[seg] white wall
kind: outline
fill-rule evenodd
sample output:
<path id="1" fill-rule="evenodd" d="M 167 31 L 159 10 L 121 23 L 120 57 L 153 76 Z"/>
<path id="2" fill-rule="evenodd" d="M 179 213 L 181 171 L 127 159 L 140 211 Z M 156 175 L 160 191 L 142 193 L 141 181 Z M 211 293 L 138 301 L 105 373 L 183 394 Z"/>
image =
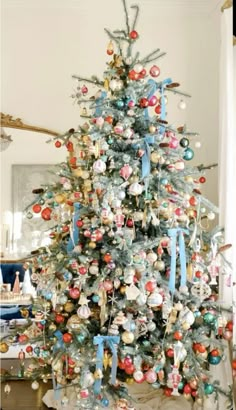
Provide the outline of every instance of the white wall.
<path id="1" fill-rule="evenodd" d="M 107 60 L 106 49 L 108 41 L 103 28 L 117 29 L 125 26 L 124 14 L 121 0 L 39 0 L 2 0 L 2 47 L 1 111 L 21 118 L 28 123 L 62 132 L 79 124 L 79 109 L 70 97 L 77 83 L 71 78 L 71 74 L 80 74 L 88 77 L 95 74 L 101 77 Z M 159 63 L 162 78 L 171 76 L 174 81 L 180 82 L 182 90 L 189 92 L 192 96 L 185 111 L 180 111 L 177 107 L 180 98 L 169 94 L 168 118 L 170 123 L 177 125 L 187 124 L 189 130 L 199 131 L 202 144 L 201 150 L 196 150 L 194 162 L 209 164 L 217 161 L 218 139 L 218 73 L 219 31 L 218 18 L 215 12 L 205 13 L 190 7 L 186 13 L 183 8 L 176 8 L 176 0 L 168 1 L 168 9 L 165 8 L 165 1 L 139 0 L 141 11 L 137 28 L 140 35 L 138 48 L 143 55 L 157 47 L 168 53 Z M 39 163 L 43 160 L 38 147 L 26 145 L 22 137 L 20 147 L 14 142 L 11 147 L 12 157 L 18 163 Z M 210 173 L 206 187 L 207 197 L 217 203 L 217 169 Z M 10 183 L 10 172 L 4 175 L 1 190 L 9 195 Z M 196 7 L 196 0 L 188 0 L 188 5 L 192 2 Z M 55 148 L 54 161 L 59 152 Z M 19 155 L 19 159 L 15 158 L 14 150 Z M 7 155 L 7 150 L 2 156 Z M 128 4 L 134 4 L 128 0 Z M 200 1 L 201 7 L 204 2 Z"/>

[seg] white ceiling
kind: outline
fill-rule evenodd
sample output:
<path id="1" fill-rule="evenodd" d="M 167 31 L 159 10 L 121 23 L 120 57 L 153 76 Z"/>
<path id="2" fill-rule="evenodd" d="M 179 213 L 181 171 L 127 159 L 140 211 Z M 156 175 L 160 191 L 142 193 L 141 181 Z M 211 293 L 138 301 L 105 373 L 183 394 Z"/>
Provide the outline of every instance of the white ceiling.
<path id="1" fill-rule="evenodd" d="M 176 13 L 186 15 L 209 15 L 219 9 L 225 0 L 136 0 L 126 0 L 128 6 L 135 4 L 142 6 L 154 8 L 165 14 L 172 13 L 170 14 Z M 46 9 L 49 8 L 80 8 L 81 11 L 88 10 L 92 12 L 94 4 L 99 0 L 2 0 L 1 3 L 1 7 L 4 8 L 14 7 L 25 8 L 25 7 Z M 120 0 L 100 0 L 101 11 L 106 10 L 109 18 L 109 12 L 119 7 L 123 8 L 122 1 Z"/>

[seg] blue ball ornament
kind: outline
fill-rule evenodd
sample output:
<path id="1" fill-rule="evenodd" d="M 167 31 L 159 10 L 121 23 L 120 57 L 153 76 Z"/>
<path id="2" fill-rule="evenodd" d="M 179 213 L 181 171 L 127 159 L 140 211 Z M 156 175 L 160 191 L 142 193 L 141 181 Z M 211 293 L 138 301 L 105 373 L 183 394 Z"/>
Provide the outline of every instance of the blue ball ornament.
<path id="1" fill-rule="evenodd" d="M 191 148 L 187 148 L 184 152 L 183 157 L 183 159 L 188 161 L 192 159 L 194 156 L 194 152 Z"/>
<path id="2" fill-rule="evenodd" d="M 52 292 L 48 291 L 46 292 L 45 292 L 44 296 L 46 300 L 51 300 L 52 298 L 52 294 L 53 296 Z"/>
<path id="3" fill-rule="evenodd" d="M 100 298 L 98 295 L 93 295 L 92 297 L 92 301 L 95 303 L 98 303 Z"/>
<path id="4" fill-rule="evenodd" d="M 178 385 L 178 390 L 183 390 L 184 386 L 184 382 L 181 381 Z"/>
<path id="5" fill-rule="evenodd" d="M 204 393 L 207 395 L 209 395 L 213 393 L 214 391 L 214 386 L 211 384 L 205 383 L 204 386 Z"/>
<path id="6" fill-rule="evenodd" d="M 222 358 L 221 356 L 212 356 L 209 352 L 208 358 L 208 362 L 212 365 L 218 365 L 220 362 Z"/>
<path id="7" fill-rule="evenodd" d="M 194 316 L 197 318 L 201 317 L 201 312 L 198 310 L 197 310 L 193 312 Z"/>
<path id="8" fill-rule="evenodd" d="M 167 185 L 168 183 L 168 179 L 163 177 L 164 178 L 160 178 L 160 184 L 163 185 Z"/>
<path id="9" fill-rule="evenodd" d="M 215 317 L 212 313 L 208 312 L 204 314 L 203 319 L 205 323 L 210 324 L 214 323 L 216 318 Z"/>
<path id="10" fill-rule="evenodd" d="M 123 100 L 120 99 L 116 101 L 116 106 L 118 109 L 122 109 L 123 108 L 125 104 Z"/>
<path id="11" fill-rule="evenodd" d="M 51 199 L 53 196 L 53 192 L 49 191 L 46 193 L 46 198 Z"/>
<path id="12" fill-rule="evenodd" d="M 85 336 L 81 333 L 82 334 L 78 334 L 77 333 L 76 338 L 79 343 L 83 343 L 85 339 Z"/>
<path id="13" fill-rule="evenodd" d="M 104 407 L 108 407 L 109 405 L 109 400 L 107 398 L 103 398 L 101 401 L 101 402 Z"/>

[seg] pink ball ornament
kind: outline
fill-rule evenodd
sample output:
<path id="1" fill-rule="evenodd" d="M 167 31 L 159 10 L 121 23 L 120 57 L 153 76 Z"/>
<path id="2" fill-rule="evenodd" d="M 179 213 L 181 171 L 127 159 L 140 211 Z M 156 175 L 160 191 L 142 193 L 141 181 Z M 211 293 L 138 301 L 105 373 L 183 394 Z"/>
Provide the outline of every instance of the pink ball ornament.
<path id="1" fill-rule="evenodd" d="M 103 282 L 103 287 L 107 292 L 112 290 L 113 288 L 113 282 L 110 280 L 108 279 Z"/>
<path id="2" fill-rule="evenodd" d="M 226 329 L 223 334 L 223 338 L 228 341 L 232 339 L 233 333 L 231 331 Z"/>
<path id="3" fill-rule="evenodd" d="M 182 208 L 176 208 L 175 211 L 176 216 L 180 216 L 183 215 L 184 211 L 183 212 Z"/>
<path id="4" fill-rule="evenodd" d="M 133 361 L 131 357 L 130 356 L 126 356 L 123 362 L 124 362 L 125 366 L 129 366 L 133 364 Z"/>
<path id="5" fill-rule="evenodd" d="M 84 84 L 81 88 L 82 95 L 83 93 L 84 95 L 87 94 L 88 90 L 87 86 L 85 85 Z"/>
<path id="6" fill-rule="evenodd" d="M 128 103 L 128 107 L 131 108 L 133 108 L 135 106 L 135 102 L 132 100 L 131 99 Z"/>
<path id="7" fill-rule="evenodd" d="M 96 118 L 96 124 L 98 127 L 102 127 L 104 123 L 104 121 L 103 117 L 100 117 Z"/>
<path id="8" fill-rule="evenodd" d="M 160 74 L 160 68 L 157 66 L 155 65 L 151 67 L 149 72 L 152 77 L 154 77 L 154 78 L 159 76 Z"/>
<path id="9" fill-rule="evenodd" d="M 177 138 L 173 137 L 172 137 L 169 143 L 169 147 L 173 149 L 174 149 L 178 148 L 179 144 L 179 142 Z"/>
<path id="10" fill-rule="evenodd" d="M 89 390 L 87 389 L 82 389 L 80 392 L 80 397 L 84 399 L 88 398 L 89 396 Z"/>
<path id="11" fill-rule="evenodd" d="M 147 382 L 151 384 L 155 383 L 157 379 L 157 375 L 155 371 L 153 369 L 149 369 L 145 374 L 145 378 Z"/>
<path id="12" fill-rule="evenodd" d="M 122 124 L 121 123 L 117 123 L 115 127 L 113 129 L 116 135 L 117 134 L 122 134 L 122 133 L 124 130 L 124 128 Z"/>
<path id="13" fill-rule="evenodd" d="M 126 164 L 121 168 L 119 173 L 121 177 L 125 179 L 127 181 L 129 177 L 130 177 L 133 172 L 133 170 L 131 166 L 127 164 Z"/>
<path id="14" fill-rule="evenodd" d="M 158 100 L 156 96 L 154 94 L 151 98 L 150 96 L 149 102 L 148 100 L 149 106 L 155 106 L 157 104 Z"/>

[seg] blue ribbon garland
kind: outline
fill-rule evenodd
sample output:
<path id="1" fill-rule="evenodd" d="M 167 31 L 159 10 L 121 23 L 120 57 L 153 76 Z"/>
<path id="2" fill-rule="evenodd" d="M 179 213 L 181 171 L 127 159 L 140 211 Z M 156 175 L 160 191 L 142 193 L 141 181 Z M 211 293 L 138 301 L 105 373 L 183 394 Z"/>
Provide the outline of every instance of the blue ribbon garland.
<path id="1" fill-rule="evenodd" d="M 96 98 L 95 103 L 95 114 L 93 114 L 97 117 L 100 117 L 102 115 L 103 107 L 103 102 L 107 95 L 108 94 L 104 91 L 102 91 L 100 97 L 98 98 Z"/>
<path id="2" fill-rule="evenodd" d="M 184 233 L 188 234 L 188 230 L 181 228 L 174 228 L 168 230 L 168 235 L 171 239 L 171 268 L 168 287 L 169 287 L 170 292 L 174 293 L 175 291 L 176 273 L 176 261 L 177 257 L 176 254 L 177 236 L 179 236 L 179 255 L 180 261 L 181 275 L 181 279 L 180 286 L 186 286 L 187 277 L 186 266 L 186 257 L 185 248 Z"/>
<path id="3" fill-rule="evenodd" d="M 142 179 L 148 176 L 149 176 L 151 168 L 150 159 L 150 148 L 149 144 L 154 144 L 155 140 L 155 136 L 151 134 L 146 134 L 144 140 L 144 149 L 145 151 L 142 157 Z"/>
<path id="4" fill-rule="evenodd" d="M 120 336 L 104 336 L 98 335 L 93 338 L 93 344 L 98 346 L 97 348 L 96 369 L 97 370 L 101 370 L 102 372 L 103 366 L 104 344 L 105 343 L 107 344 L 110 349 L 112 353 L 112 361 L 111 380 L 111 384 L 115 385 L 116 381 L 117 365 L 118 361 L 117 356 L 117 345 L 119 344 L 120 340 Z M 94 387 L 94 392 L 96 395 L 100 394 L 101 390 L 102 381 L 100 378 L 95 380 Z"/>
<path id="5" fill-rule="evenodd" d="M 67 252 L 69 253 L 73 251 L 74 247 L 78 244 L 79 236 L 79 229 L 76 223 L 79 218 L 80 212 L 80 207 L 81 207 L 80 203 L 74 203 L 74 213 L 72 221 L 72 230 L 70 238 L 67 245 Z"/>

